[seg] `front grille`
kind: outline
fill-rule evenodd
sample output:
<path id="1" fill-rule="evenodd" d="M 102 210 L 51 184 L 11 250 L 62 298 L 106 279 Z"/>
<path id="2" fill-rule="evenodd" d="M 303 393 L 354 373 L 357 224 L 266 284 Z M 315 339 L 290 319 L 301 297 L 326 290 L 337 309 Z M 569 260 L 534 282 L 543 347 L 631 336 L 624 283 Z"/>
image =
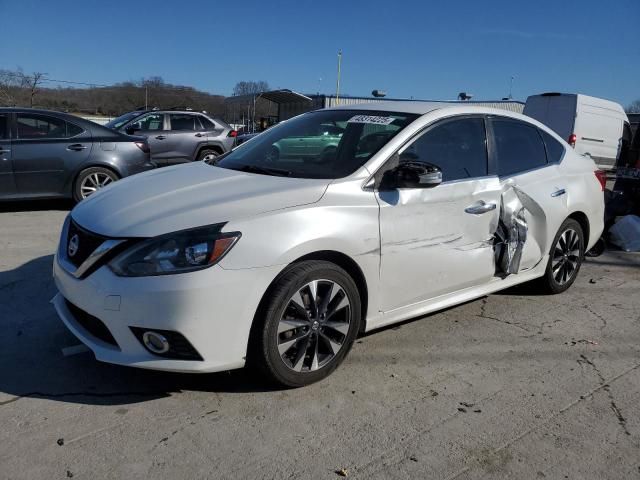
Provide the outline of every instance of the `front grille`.
<path id="1" fill-rule="evenodd" d="M 108 238 L 87 231 L 78 226 L 73 220 L 70 221 L 66 242 L 66 257 L 76 268 L 80 266 L 104 241 L 108 240 Z M 71 241 L 74 236 L 77 236 L 77 249 L 72 256 L 69 246 Z"/>
<path id="2" fill-rule="evenodd" d="M 183 335 L 175 331 L 151 329 L 130 326 L 131 330 L 139 341 L 144 346 L 143 336 L 144 332 L 151 331 L 155 332 L 165 337 L 169 344 L 169 349 L 166 353 L 158 354 L 160 353 L 150 352 L 156 355 L 168 358 L 183 360 L 193 360 L 202 361 L 203 359 L 197 351 Z"/>
<path id="3" fill-rule="evenodd" d="M 119 347 L 115 339 L 107 327 L 102 321 L 86 312 L 65 299 L 66 305 L 76 321 L 80 326 L 93 336 L 104 342 L 119 348 Z"/>

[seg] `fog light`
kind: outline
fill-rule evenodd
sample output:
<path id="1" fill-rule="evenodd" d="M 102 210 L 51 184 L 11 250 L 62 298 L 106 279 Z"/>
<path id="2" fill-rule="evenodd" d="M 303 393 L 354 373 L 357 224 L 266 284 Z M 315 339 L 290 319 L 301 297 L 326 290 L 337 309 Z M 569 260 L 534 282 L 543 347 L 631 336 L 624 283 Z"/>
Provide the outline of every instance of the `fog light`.
<path id="1" fill-rule="evenodd" d="M 170 346 L 166 338 L 162 335 L 152 331 L 145 331 L 142 337 L 143 342 L 146 348 L 152 352 L 158 354 L 163 354 L 169 351 Z"/>

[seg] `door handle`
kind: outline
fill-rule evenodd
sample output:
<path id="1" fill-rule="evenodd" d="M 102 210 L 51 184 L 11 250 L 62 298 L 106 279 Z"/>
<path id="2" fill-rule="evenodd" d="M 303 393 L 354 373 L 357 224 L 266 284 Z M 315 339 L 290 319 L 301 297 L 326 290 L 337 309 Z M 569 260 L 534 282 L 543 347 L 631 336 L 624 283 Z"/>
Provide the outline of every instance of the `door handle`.
<path id="1" fill-rule="evenodd" d="M 464 209 L 466 213 L 477 215 L 483 214 L 496 209 L 496 203 L 486 203 L 483 201 L 479 202 L 471 205 Z"/>
<path id="2" fill-rule="evenodd" d="M 67 150 L 74 151 L 81 151 L 86 149 L 87 147 L 87 146 L 80 144 L 72 144 L 67 147 Z"/>
<path id="3" fill-rule="evenodd" d="M 159 140 L 163 140 L 167 138 L 166 136 L 162 135 L 157 135 L 159 136 L 154 137 Z"/>
<path id="4" fill-rule="evenodd" d="M 195 136 L 198 137 L 206 137 L 206 134 L 204 133 L 196 133 Z"/>
<path id="5" fill-rule="evenodd" d="M 559 189 L 552 193 L 551 192 L 551 197 L 558 197 L 563 195 L 566 194 L 566 190 L 564 189 Z"/>

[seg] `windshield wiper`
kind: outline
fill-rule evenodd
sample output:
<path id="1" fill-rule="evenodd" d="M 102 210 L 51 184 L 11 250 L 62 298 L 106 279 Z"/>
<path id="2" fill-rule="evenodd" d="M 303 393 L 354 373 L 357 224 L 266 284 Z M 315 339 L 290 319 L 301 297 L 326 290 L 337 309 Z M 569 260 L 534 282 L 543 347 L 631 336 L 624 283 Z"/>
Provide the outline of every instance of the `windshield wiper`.
<path id="1" fill-rule="evenodd" d="M 250 173 L 264 174 L 268 175 L 279 176 L 287 177 L 292 175 L 292 172 L 284 169 L 274 168 L 270 167 L 266 167 L 255 165 L 245 165 L 238 168 L 233 168 L 236 170 L 245 172 Z"/>

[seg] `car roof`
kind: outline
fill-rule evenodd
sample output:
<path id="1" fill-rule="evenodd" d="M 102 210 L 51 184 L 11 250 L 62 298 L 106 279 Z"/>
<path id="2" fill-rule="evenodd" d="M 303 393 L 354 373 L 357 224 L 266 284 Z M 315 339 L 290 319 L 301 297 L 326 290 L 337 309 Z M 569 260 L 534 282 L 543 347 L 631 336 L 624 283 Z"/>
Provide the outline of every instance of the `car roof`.
<path id="1" fill-rule="evenodd" d="M 382 101 L 378 102 L 370 102 L 357 104 L 343 105 L 328 108 L 328 110 L 366 110 L 392 112 L 398 112 L 418 114 L 425 114 L 430 112 L 447 106 L 453 104 L 448 102 L 416 101 Z"/>
<path id="2" fill-rule="evenodd" d="M 24 113 L 39 114 L 53 116 L 80 126 L 84 129 L 89 131 L 93 135 L 98 135 L 104 137 L 120 137 L 123 135 L 92 121 L 72 114 L 58 111 L 25 107 L 0 107 L 0 113 Z"/>

